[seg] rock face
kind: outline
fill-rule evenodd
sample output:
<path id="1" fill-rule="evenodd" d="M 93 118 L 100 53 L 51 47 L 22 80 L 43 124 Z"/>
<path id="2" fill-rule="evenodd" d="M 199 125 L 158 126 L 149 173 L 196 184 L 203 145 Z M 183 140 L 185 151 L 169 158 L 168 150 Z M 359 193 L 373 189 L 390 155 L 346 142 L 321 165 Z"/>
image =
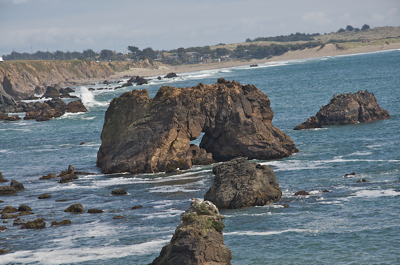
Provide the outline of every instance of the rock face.
<path id="1" fill-rule="evenodd" d="M 269 166 L 249 162 L 246 158 L 240 157 L 213 167 L 213 173 L 216 175 L 213 183 L 209 190 L 205 194 L 204 199 L 212 202 L 220 209 L 234 209 L 255 206 L 262 206 L 268 204 L 281 198 L 282 193 L 273 171 Z"/>
<path id="2" fill-rule="evenodd" d="M 169 244 L 163 247 L 159 257 L 157 257 L 150 265 L 156 265 L 195 264 L 213 264 L 218 265 L 227 264 L 231 264 L 232 253 L 224 244 L 222 231 L 225 226 L 222 221 L 224 217 L 220 215 L 216 206 L 207 201 L 203 202 L 198 199 L 192 199 L 191 207 L 182 214 L 180 222 Z"/>
<path id="3" fill-rule="evenodd" d="M 9 181 L 5 179 L 4 178 L 1 171 L 0 173 L 0 182 L 5 182 Z"/>
<path id="4" fill-rule="evenodd" d="M 298 130 L 316 128 L 320 128 L 324 125 L 343 125 L 374 121 L 384 119 L 388 119 L 391 117 L 388 111 L 383 109 L 380 107 L 374 94 L 367 91 L 359 91 L 355 93 L 341 94 L 335 95 L 327 105 L 322 106 L 316 115 L 310 118 L 305 122 L 295 127 L 294 130 Z"/>
<path id="5" fill-rule="evenodd" d="M 130 173 L 157 172 L 179 168 L 190 161 L 193 165 L 194 160 L 188 153 L 191 147 L 190 141 L 197 139 L 204 132 L 200 147 L 217 161 L 227 161 L 239 156 L 245 156 L 251 159 L 269 160 L 287 157 L 293 153 L 298 151 L 292 139 L 271 124 L 273 115 L 268 97 L 253 85 L 242 85 L 234 81 L 230 82 L 221 78 L 215 85 L 200 84 L 191 88 L 178 88 L 165 86 L 161 87 L 155 97 L 150 100 L 148 90 L 135 90 L 123 94 L 118 98 L 113 99 L 105 115 L 105 121 L 101 135 L 102 143 L 97 155 L 97 165 L 105 173 L 132 172 Z"/>

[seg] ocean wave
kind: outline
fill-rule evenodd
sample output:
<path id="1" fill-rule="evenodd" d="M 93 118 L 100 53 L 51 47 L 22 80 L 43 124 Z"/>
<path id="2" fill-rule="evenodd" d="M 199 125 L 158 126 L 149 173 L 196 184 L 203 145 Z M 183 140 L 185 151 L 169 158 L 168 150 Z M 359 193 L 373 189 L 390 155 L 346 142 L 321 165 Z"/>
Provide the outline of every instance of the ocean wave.
<path id="1" fill-rule="evenodd" d="M 375 198 L 389 196 L 399 196 L 400 194 L 400 192 L 393 189 L 389 189 L 387 190 L 363 190 L 357 191 L 353 197 L 371 198 Z"/>

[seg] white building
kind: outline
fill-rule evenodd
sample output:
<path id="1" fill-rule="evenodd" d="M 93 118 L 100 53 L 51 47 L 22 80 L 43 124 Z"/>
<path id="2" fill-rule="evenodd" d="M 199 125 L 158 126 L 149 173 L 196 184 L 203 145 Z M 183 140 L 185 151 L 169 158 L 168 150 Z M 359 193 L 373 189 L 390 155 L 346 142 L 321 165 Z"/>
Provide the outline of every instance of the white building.
<path id="1" fill-rule="evenodd" d="M 1 56 L 0 58 L 0 62 L 4 62 L 3 58 Z"/>

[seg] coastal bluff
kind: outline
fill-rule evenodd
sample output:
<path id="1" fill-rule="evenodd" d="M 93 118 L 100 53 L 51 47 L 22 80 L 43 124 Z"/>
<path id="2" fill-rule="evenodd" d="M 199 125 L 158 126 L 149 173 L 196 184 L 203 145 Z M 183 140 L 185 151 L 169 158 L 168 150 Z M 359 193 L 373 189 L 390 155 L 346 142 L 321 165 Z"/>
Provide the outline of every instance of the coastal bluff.
<path id="1" fill-rule="evenodd" d="M 103 173 L 117 173 L 121 172 L 142 173 L 152 173 L 191 167 L 198 160 L 205 160 L 192 158 L 200 153 L 211 164 L 211 155 L 214 161 L 227 161 L 240 156 L 252 159 L 267 160 L 285 158 L 298 151 L 292 139 L 272 125 L 273 114 L 268 96 L 253 85 L 242 85 L 235 81 L 230 82 L 220 77 L 216 84 L 206 85 L 201 83 L 194 87 L 180 88 L 165 86 L 161 87 L 154 98 L 150 99 L 146 89 L 123 93 L 119 98 L 114 98 L 106 112 L 101 138 L 102 142 L 97 155 L 97 165 Z M 204 134 L 199 147 L 191 145 L 190 141 L 198 139 L 203 131 Z"/>
<path id="2" fill-rule="evenodd" d="M 307 121 L 295 127 L 294 130 L 310 129 L 317 128 L 322 128 L 323 125 L 343 125 L 374 121 L 391 118 L 391 117 L 388 111 L 380 107 L 374 94 L 367 91 L 359 91 L 355 93 L 336 94 L 327 105 L 322 106 L 315 116 L 310 117 Z"/>

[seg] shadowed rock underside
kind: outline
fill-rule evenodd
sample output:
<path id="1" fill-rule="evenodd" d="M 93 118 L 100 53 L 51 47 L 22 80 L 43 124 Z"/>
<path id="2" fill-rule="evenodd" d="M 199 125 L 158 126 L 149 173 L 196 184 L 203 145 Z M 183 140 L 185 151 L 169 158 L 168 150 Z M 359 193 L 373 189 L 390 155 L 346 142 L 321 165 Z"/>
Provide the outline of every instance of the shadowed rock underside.
<path id="1" fill-rule="evenodd" d="M 268 97 L 253 85 L 243 85 L 234 81 L 230 82 L 220 78 L 216 84 L 210 85 L 200 84 L 194 87 L 180 88 L 162 86 L 153 99 L 149 99 L 148 90 L 135 90 L 123 94 L 118 98 L 113 99 L 105 115 L 105 120 L 101 136 L 102 144 L 97 155 L 97 165 L 105 173 L 131 172 L 132 173 L 159 172 L 183 167 L 188 168 L 197 161 L 210 161 L 211 153 L 213 159 L 217 161 L 227 161 L 239 156 L 244 156 L 250 159 L 257 159 L 266 160 L 284 158 L 298 151 L 291 138 L 272 125 L 273 114 Z M 194 154 L 190 141 L 200 138 L 201 132 L 205 132 L 198 151 Z M 194 159 L 200 153 L 204 159 Z"/>

